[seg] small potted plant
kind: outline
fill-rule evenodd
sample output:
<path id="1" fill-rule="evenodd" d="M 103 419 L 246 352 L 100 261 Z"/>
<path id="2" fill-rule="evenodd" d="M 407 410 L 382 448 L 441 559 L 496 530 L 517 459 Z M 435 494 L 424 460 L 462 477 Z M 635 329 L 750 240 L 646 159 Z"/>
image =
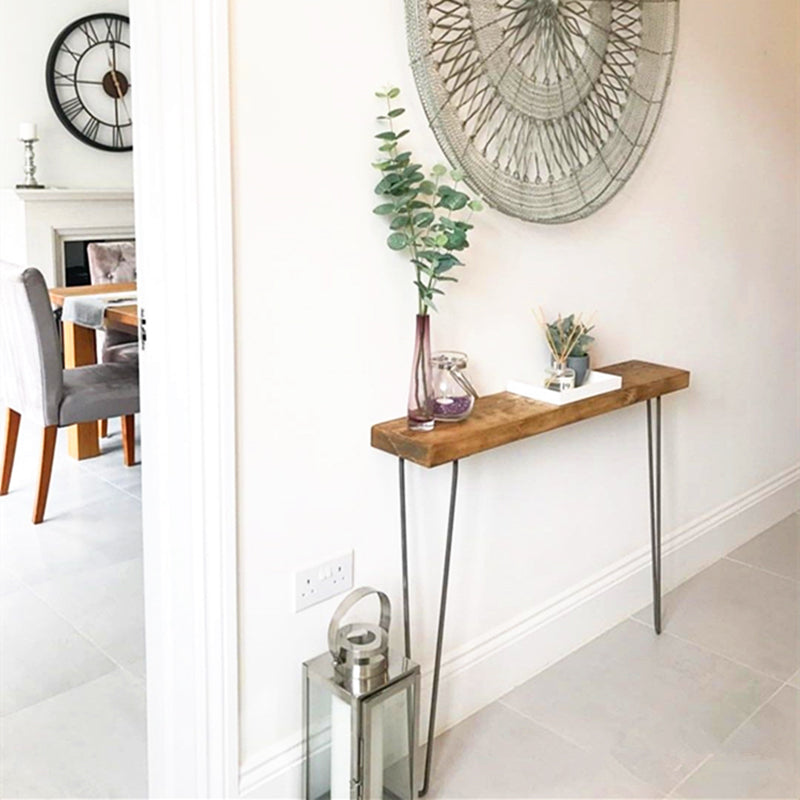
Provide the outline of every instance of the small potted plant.
<path id="1" fill-rule="evenodd" d="M 594 339 L 589 333 L 594 327 L 590 322 L 584 322 L 581 314 L 571 314 L 565 317 L 560 314 L 554 322 L 547 323 L 542 311 L 535 312 L 538 321 L 544 332 L 553 360 L 553 365 L 562 369 L 566 368 L 574 371 L 576 387 L 581 386 L 585 381 L 590 369 L 590 358 L 587 351 Z"/>

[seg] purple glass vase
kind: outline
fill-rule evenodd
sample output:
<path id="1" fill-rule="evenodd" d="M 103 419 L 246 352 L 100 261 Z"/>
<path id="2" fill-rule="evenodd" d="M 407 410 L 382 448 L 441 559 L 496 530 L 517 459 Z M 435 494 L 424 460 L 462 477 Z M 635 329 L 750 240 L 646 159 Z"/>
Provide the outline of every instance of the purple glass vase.
<path id="1" fill-rule="evenodd" d="M 416 315 L 416 333 L 407 411 L 408 428 L 412 430 L 429 431 L 434 428 L 434 399 L 430 342 L 430 317 L 426 315 Z"/>

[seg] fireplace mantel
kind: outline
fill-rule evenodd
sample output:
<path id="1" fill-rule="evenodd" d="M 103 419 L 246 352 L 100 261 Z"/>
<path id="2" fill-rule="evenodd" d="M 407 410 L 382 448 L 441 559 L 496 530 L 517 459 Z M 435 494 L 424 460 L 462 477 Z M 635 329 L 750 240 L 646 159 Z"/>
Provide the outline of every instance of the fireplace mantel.
<path id="1" fill-rule="evenodd" d="M 72 188 L 48 188 L 39 189 L 13 189 L 14 193 L 25 203 L 40 202 L 48 202 L 103 201 L 107 200 L 120 201 L 133 201 L 133 193 L 132 189 L 116 188 L 90 188 L 86 189 Z"/>
<path id="2" fill-rule="evenodd" d="M 132 190 L 124 188 L 45 188 L 41 189 L 0 189 L 0 258 L 10 262 L 40 268 L 49 286 L 64 284 L 63 242 L 67 241 L 110 238 L 132 238 L 134 234 L 134 207 Z"/>

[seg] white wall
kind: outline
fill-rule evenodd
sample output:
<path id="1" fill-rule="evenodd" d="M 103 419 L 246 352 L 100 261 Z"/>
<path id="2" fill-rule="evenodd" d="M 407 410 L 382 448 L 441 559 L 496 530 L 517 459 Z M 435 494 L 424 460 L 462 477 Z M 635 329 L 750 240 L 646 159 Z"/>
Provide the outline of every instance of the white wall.
<path id="1" fill-rule="evenodd" d="M 354 547 L 357 583 L 388 589 L 400 614 L 396 461 L 369 447 L 370 424 L 404 414 L 415 308 L 411 266 L 386 248 L 384 221 L 374 216 L 373 117 L 380 112 L 372 90 L 389 81 L 402 86 L 414 153 L 429 165 L 440 158 L 414 92 L 404 40 L 403 3 L 371 0 L 312 4 L 300 15 L 293 5 L 232 0 L 232 37 L 238 341 L 242 730 L 245 787 L 268 792 L 263 780 L 296 758 L 300 721 L 300 662 L 325 649 L 324 631 L 337 600 L 293 614 L 293 572 Z M 668 585 L 797 505 L 798 419 L 798 118 L 798 5 L 796 0 L 684 0 L 675 73 L 662 122 L 638 171 L 611 204 L 584 221 L 555 227 L 526 224 L 490 211 L 479 217 L 460 283 L 450 287 L 433 322 L 434 346 L 467 350 L 474 382 L 484 394 L 502 389 L 506 380 L 545 359 L 530 308 L 597 311 L 596 364 L 634 357 L 689 368 L 692 389 L 664 400 L 664 529 L 675 545 L 714 535 L 706 549 L 665 563 Z M 625 599 L 595 603 L 596 616 L 584 624 L 558 623 L 571 634 L 547 651 L 553 658 L 647 600 L 647 496 L 644 408 L 639 406 L 463 461 L 455 540 L 446 659 L 451 666 L 440 703 L 444 725 L 467 713 L 465 686 L 483 701 L 523 679 L 517 663 L 492 672 L 486 688 L 456 669 L 478 644 L 487 654 L 515 625 L 620 565 L 636 563 Z M 414 655 L 430 666 L 450 470 L 409 467 Z M 273 792 L 296 792 L 293 774 Z M 543 664 L 532 656 L 521 668 L 529 674 Z"/>
<path id="2" fill-rule="evenodd" d="M 98 150 L 81 142 L 68 133 L 53 111 L 48 99 L 45 81 L 45 66 L 50 46 L 65 25 L 84 15 L 104 11 L 128 14 L 128 0 L 105 0 L 100 4 L 93 0 L 2 0 L 0 4 L 0 188 L 10 187 L 23 180 L 23 150 L 17 139 L 19 122 L 37 122 L 40 141 L 36 144 L 37 180 L 48 186 L 75 188 L 98 187 L 130 188 L 132 184 L 132 168 L 131 153 L 114 153 Z"/>

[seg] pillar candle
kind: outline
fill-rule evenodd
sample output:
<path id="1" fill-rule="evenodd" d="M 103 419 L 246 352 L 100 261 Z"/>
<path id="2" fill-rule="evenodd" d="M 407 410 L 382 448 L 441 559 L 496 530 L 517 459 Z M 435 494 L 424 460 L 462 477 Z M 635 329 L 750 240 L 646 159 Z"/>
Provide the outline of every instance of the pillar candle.
<path id="1" fill-rule="evenodd" d="M 24 122 L 19 124 L 19 134 L 18 138 L 21 140 L 33 140 L 37 139 L 37 127 L 36 123 L 26 123 Z"/>
<path id="2" fill-rule="evenodd" d="M 331 800 L 349 800 L 351 796 L 352 730 L 352 713 L 349 705 L 335 695 L 331 695 L 331 769 L 330 796 Z"/>

